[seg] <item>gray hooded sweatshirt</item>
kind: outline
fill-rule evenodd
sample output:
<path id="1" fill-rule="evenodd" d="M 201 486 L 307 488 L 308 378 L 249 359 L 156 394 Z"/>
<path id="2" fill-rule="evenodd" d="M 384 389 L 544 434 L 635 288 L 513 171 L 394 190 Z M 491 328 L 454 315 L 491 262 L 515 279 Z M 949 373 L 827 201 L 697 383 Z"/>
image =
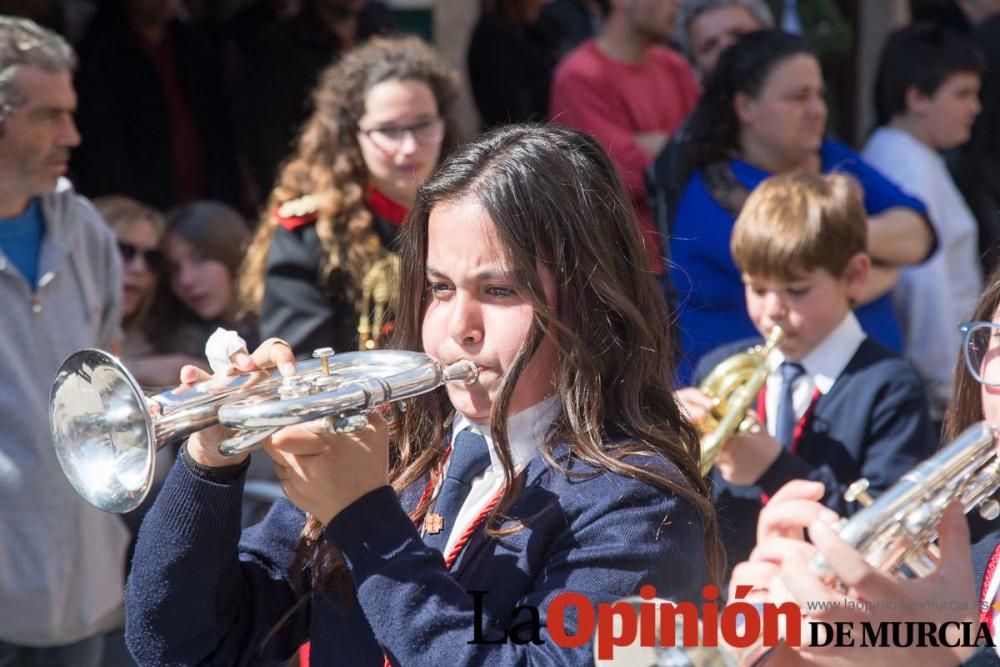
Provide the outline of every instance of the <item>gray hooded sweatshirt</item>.
<path id="1" fill-rule="evenodd" d="M 119 328 L 121 300 L 121 265 L 114 235 L 87 200 L 75 194 L 68 180 L 60 179 L 55 191 L 40 198 L 45 230 L 39 259 L 38 284 L 34 293 L 18 269 L 0 252 L 0 484 L 0 641 L 29 646 L 66 645 L 115 627 L 121 618 L 124 560 L 129 535 L 119 517 L 99 511 L 81 499 L 66 480 L 55 457 L 48 421 L 48 400 L 51 383 L 63 358 L 84 346 L 108 349 Z"/>

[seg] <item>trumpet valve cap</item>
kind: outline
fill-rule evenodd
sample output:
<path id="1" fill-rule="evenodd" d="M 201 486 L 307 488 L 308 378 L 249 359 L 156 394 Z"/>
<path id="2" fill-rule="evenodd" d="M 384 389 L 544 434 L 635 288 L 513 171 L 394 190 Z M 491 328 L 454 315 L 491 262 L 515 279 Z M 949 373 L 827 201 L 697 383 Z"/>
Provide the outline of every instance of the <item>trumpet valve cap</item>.
<path id="1" fill-rule="evenodd" d="M 873 500 L 867 492 L 869 485 L 869 480 L 862 478 L 851 484 L 844 493 L 844 499 L 849 502 L 857 502 L 866 507 L 872 504 Z"/>
<path id="2" fill-rule="evenodd" d="M 1000 516 L 1000 503 L 995 499 L 988 499 L 981 503 L 978 508 L 978 512 L 982 518 L 991 521 Z"/>
<path id="3" fill-rule="evenodd" d="M 322 371 L 324 375 L 330 375 L 329 358 L 335 354 L 333 347 L 325 347 L 314 350 L 312 354 L 313 358 L 321 359 Z"/>

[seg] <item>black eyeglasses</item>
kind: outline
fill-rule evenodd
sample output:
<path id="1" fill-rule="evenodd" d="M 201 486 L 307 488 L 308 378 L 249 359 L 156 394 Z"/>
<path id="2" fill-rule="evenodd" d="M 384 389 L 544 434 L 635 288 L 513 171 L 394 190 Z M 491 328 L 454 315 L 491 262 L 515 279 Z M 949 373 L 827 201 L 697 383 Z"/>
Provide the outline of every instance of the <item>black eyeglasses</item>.
<path id="1" fill-rule="evenodd" d="M 389 152 L 397 150 L 401 147 L 407 134 L 411 134 L 415 142 L 419 145 L 426 146 L 439 144 L 443 140 L 444 130 L 444 124 L 441 118 L 435 118 L 409 126 L 397 127 L 393 126 L 374 128 L 360 131 L 382 150 Z"/>
<path id="2" fill-rule="evenodd" d="M 958 327 L 962 337 L 962 346 L 964 358 L 967 369 L 974 379 L 981 384 L 991 387 L 1000 387 L 1000 323 L 977 321 L 963 323 Z"/>
<path id="3" fill-rule="evenodd" d="M 151 272 L 155 272 L 159 271 L 163 264 L 163 255 L 161 251 L 157 249 L 149 249 L 141 250 L 136 246 L 119 240 L 118 245 L 123 262 L 127 265 L 131 263 L 137 256 L 141 256 L 146 266 Z"/>

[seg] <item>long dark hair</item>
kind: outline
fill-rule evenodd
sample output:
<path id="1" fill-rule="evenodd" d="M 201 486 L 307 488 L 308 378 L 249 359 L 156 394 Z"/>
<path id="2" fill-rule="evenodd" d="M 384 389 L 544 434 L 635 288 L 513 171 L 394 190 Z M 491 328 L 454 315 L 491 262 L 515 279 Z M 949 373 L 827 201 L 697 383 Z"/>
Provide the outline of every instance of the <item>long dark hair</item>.
<path id="1" fill-rule="evenodd" d="M 166 219 L 166 231 L 161 241 L 161 247 L 165 248 L 168 238 L 176 235 L 198 250 L 203 257 L 218 261 L 226 267 L 235 285 L 243 252 L 249 242 L 251 233 L 246 221 L 236 210 L 224 203 L 212 200 L 201 200 L 182 205 L 168 212 Z M 199 317 L 182 303 L 173 292 L 170 277 L 171 267 L 167 266 L 159 283 L 154 306 L 146 326 L 151 342 L 158 353 L 183 352 L 194 355 L 204 348 L 204 340 L 187 340 L 185 332 L 178 324 L 201 321 Z M 238 317 L 234 324 L 252 320 Z M 233 303 L 235 308 L 236 296 L 234 292 Z"/>
<path id="2" fill-rule="evenodd" d="M 982 404 L 981 388 L 978 382 L 970 375 L 965 366 L 964 351 L 959 350 L 953 392 L 944 416 L 942 434 L 944 442 L 949 442 L 955 438 L 964 430 L 973 424 L 984 419 Z M 990 274 L 985 282 L 985 286 L 970 318 L 971 321 L 991 321 L 1000 303 L 1000 266 Z"/>
<path id="3" fill-rule="evenodd" d="M 704 92 L 692 115 L 689 126 L 688 162 L 691 170 L 702 168 L 716 161 L 730 159 L 740 152 L 740 123 L 734 107 L 734 98 L 737 93 L 743 93 L 752 97 L 759 95 L 771 73 L 778 64 L 795 55 L 804 54 L 816 57 L 813 51 L 804 38 L 777 30 L 761 30 L 744 35 L 722 54 L 715 69 L 706 81 Z"/>
<path id="4" fill-rule="evenodd" d="M 559 352 L 559 372 L 554 382 L 562 407 L 539 452 L 556 468 L 554 447 L 568 443 L 571 455 L 597 469 L 637 479 L 687 500 L 701 516 L 708 578 L 719 583 L 724 561 L 708 486 L 699 469 L 700 439 L 673 397 L 668 312 L 657 285 L 648 270 L 633 208 L 613 165 L 604 150 L 590 137 L 558 126 L 515 125 L 495 129 L 459 150 L 421 187 L 402 231 L 400 247 L 402 290 L 392 345 L 399 349 L 422 350 L 421 328 L 429 297 L 425 285 L 429 217 L 434 207 L 474 197 L 489 214 L 514 273 L 517 291 L 533 303 L 534 317 L 528 337 L 502 381 L 491 415 L 491 430 L 505 474 L 505 495 L 486 520 L 487 535 L 494 538 L 520 529 L 520 521 L 501 532 L 498 520 L 518 493 L 507 434 L 507 416 L 514 388 L 545 335 L 552 336 Z M 454 410 L 443 389 L 393 406 L 390 417 L 391 483 L 397 493 L 423 480 L 444 461 L 443 441 Z M 353 596 L 342 555 L 322 538 L 323 525 L 309 517 L 291 567 L 292 580 L 305 594 L 271 631 L 265 641 L 309 598 L 308 593 L 334 589 L 345 599 Z M 552 272 L 557 289 L 557 310 L 546 304 L 536 261 Z M 428 498 L 410 513 L 418 523 L 428 510 Z M 635 464 L 634 456 L 648 457 L 649 465 Z"/>
<path id="5" fill-rule="evenodd" d="M 510 126 L 486 134 L 454 155 L 421 188 L 401 235 L 401 284 L 412 287 L 401 294 L 393 346 L 413 350 L 422 350 L 421 327 L 429 295 L 415 286 L 424 284 L 430 213 L 436 206 L 474 197 L 490 215 L 514 272 L 517 290 L 532 302 L 535 317 L 527 339 L 502 382 L 491 415 L 491 429 L 505 472 L 507 493 L 486 523 L 489 536 L 496 536 L 497 517 L 517 493 L 506 425 L 513 389 L 545 335 L 552 336 L 558 348 L 559 370 L 555 383 L 562 409 L 540 452 L 555 466 L 554 447 L 567 442 L 573 456 L 597 468 L 644 481 L 689 501 L 702 517 L 708 572 L 715 579 L 723 566 L 714 513 L 706 482 L 699 471 L 699 438 L 673 398 L 668 313 L 657 285 L 646 267 L 634 211 L 612 163 L 597 143 L 583 134 L 553 126 Z M 442 462 L 442 443 L 453 410 L 445 392 L 440 391 L 413 399 L 393 412 L 393 486 L 398 492 L 424 478 Z M 535 262 L 540 262 L 552 273 L 558 290 L 556 311 L 547 306 Z M 647 466 L 624 460 L 629 455 L 648 456 L 654 465 Z M 426 503 L 414 510 L 413 520 L 420 520 L 427 509 Z M 665 473 L 664 459 L 676 468 Z"/>

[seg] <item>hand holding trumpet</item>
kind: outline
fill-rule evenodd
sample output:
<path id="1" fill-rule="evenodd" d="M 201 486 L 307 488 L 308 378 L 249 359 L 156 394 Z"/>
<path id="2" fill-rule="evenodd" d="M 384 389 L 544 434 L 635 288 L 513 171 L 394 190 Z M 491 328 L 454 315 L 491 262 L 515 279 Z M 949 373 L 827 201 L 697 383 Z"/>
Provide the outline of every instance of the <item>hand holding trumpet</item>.
<path id="1" fill-rule="evenodd" d="M 276 475 L 287 498 L 301 510 L 312 515 L 325 525 L 344 508 L 369 492 L 388 483 L 388 440 L 386 423 L 378 413 L 371 413 L 366 428 L 347 434 L 336 434 L 329 432 L 325 419 L 284 427 L 264 441 L 264 449 L 274 462 Z M 291 348 L 282 340 L 273 338 L 266 341 L 250 354 L 244 347 L 230 355 L 231 373 L 245 373 L 277 367 L 282 376 L 288 377 L 296 374 L 295 360 Z M 199 464 L 212 467 L 225 467 L 240 463 L 249 456 L 249 452 L 226 457 L 219 452 L 219 444 L 232 433 L 218 424 L 192 435 L 187 442 L 187 453 Z M 192 386 L 213 377 L 195 366 L 185 366 L 181 371 L 182 387 Z"/>
<path id="2" fill-rule="evenodd" d="M 730 583 L 731 592 L 738 586 L 752 586 L 751 594 L 742 598 L 752 602 L 797 602 L 808 622 L 849 623 L 860 631 L 863 621 L 878 626 L 879 622 L 922 621 L 934 623 L 936 628 L 947 622 L 977 621 L 968 528 L 960 504 L 952 502 L 944 513 L 938 526 L 942 562 L 932 574 L 918 579 L 899 579 L 868 565 L 863 556 L 841 540 L 832 526 L 837 515 L 817 502 L 824 492 L 822 483 L 797 480 L 787 484 L 772 497 L 759 517 L 758 544 L 748 560 L 735 566 Z M 805 640 L 800 648 L 779 647 L 774 653 L 779 662 L 790 661 L 811 665 L 863 664 L 897 666 L 906 662 L 923 665 L 955 665 L 970 655 L 975 649 L 939 647 L 863 647 L 858 640 L 856 647 L 810 646 Z M 819 577 L 810 566 L 810 559 L 817 552 L 822 554 L 845 590 L 838 590 Z M 941 604 L 949 601 L 964 601 L 964 610 Z M 812 543 L 805 541 L 806 530 Z M 804 630 L 803 639 L 812 636 Z"/>
<path id="3" fill-rule="evenodd" d="M 286 342 L 276 338 L 265 340 L 251 355 L 244 346 L 230 355 L 231 368 L 220 368 L 220 374 L 231 375 L 275 368 L 285 377 L 295 375 L 296 371 L 294 355 Z M 210 467 L 226 467 L 236 465 L 249 457 L 250 451 L 230 456 L 224 456 L 219 451 L 219 444 L 233 432 L 217 424 L 192 434 L 186 445 L 188 454 L 199 464 Z M 194 365 L 184 365 L 180 372 L 181 385 L 176 389 L 178 393 L 193 389 L 197 384 L 211 380 L 214 376 Z"/>

